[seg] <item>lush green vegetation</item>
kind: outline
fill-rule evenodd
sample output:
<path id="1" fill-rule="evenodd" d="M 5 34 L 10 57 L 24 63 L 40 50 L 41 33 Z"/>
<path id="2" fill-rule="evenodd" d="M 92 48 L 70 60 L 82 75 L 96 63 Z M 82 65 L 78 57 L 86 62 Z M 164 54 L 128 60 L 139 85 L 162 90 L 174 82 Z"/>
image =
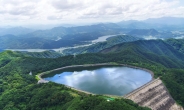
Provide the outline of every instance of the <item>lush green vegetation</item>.
<path id="1" fill-rule="evenodd" d="M 160 40 L 156 41 L 138 41 L 131 43 L 127 43 L 116 45 L 110 48 L 104 50 L 99 53 L 92 53 L 77 55 L 75 57 L 72 55 L 56 58 L 37 58 L 28 56 L 18 52 L 7 51 L 0 53 L 0 95 L 0 109 L 9 110 L 7 109 L 16 110 L 21 109 L 25 110 L 46 109 L 78 109 L 82 110 L 105 109 L 121 109 L 130 110 L 138 109 L 145 110 L 149 108 L 142 108 L 132 102 L 133 101 L 122 99 L 116 99 L 109 102 L 102 96 L 93 96 L 78 92 L 61 85 L 53 83 L 43 84 L 36 84 L 37 82 L 34 75 L 38 73 L 64 66 L 72 65 L 85 64 L 89 64 L 111 62 L 122 63 L 142 67 L 152 70 L 155 74 L 155 78 L 156 77 L 160 76 L 163 81 L 170 92 L 173 98 L 180 104 L 184 107 L 184 102 L 183 98 L 184 94 L 184 70 L 182 69 L 184 66 L 183 54 L 177 51 L 171 46 Z M 33 76 L 28 75 L 31 70 L 33 72 Z"/>
<path id="2" fill-rule="evenodd" d="M 172 96 L 178 103 L 179 104 L 183 106 L 184 106 L 184 69 L 167 69 L 169 70 L 165 71 L 165 73 L 161 78 L 164 82 L 166 86 L 170 92 Z"/>
<path id="3" fill-rule="evenodd" d="M 63 54 L 61 54 L 61 53 L 50 50 L 49 51 L 37 52 L 26 52 L 22 51 L 16 52 L 22 54 L 25 56 L 30 57 L 43 58 L 57 58 L 63 56 Z"/>
<path id="4" fill-rule="evenodd" d="M 174 47 L 174 49 L 175 49 L 184 54 L 184 39 L 167 39 L 166 42 L 170 45 Z"/>
<path id="5" fill-rule="evenodd" d="M 86 57 L 83 59 L 94 58 L 90 61 L 93 63 L 98 62 L 94 60 L 97 58 L 103 59 L 99 56 L 95 57 L 94 55 L 84 55 L 74 59 L 73 56 L 69 56 L 63 57 L 56 59 L 48 59 L 28 57 L 16 52 L 7 51 L 0 54 L 0 59 L 8 59 L 9 61 L 0 64 L 1 68 L 0 69 L 0 78 L 1 76 L 0 85 L 0 109 L 3 110 L 20 110 L 18 109 L 27 110 L 54 109 L 69 109 L 73 110 L 77 109 L 84 110 L 105 109 L 110 110 L 114 109 L 137 110 L 148 110 L 148 108 L 139 107 L 138 105 L 129 100 L 121 99 L 117 99 L 113 101 L 108 102 L 104 96 L 93 96 L 82 93 L 65 87 L 65 86 L 53 83 L 42 84 L 38 84 L 34 76 L 28 75 L 29 71 L 33 71 L 34 74 L 62 66 L 71 65 L 77 63 L 73 60 L 78 60 L 80 64 L 89 63 L 89 61 L 85 60 L 79 58 L 81 57 Z M 3 60 L 0 61 L 3 62 Z"/>
<path id="6" fill-rule="evenodd" d="M 107 35 L 118 34 L 123 31 L 122 30 L 121 27 L 120 27 L 117 25 L 112 23 L 109 23 L 105 24 L 100 24 L 87 26 L 69 27 L 56 27 L 52 29 L 46 30 L 38 30 L 30 33 L 17 36 L 8 34 L 6 35 L 0 36 L 0 48 L 9 49 L 34 49 L 41 48 L 50 49 L 64 47 L 73 46 L 81 44 L 86 44 L 88 40 L 89 41 L 96 39 L 101 36 Z"/>
<path id="7" fill-rule="evenodd" d="M 130 56 L 126 58 L 132 58 L 132 64 L 131 65 L 135 65 L 142 67 L 147 68 L 155 72 L 155 77 L 161 77 L 161 78 L 165 84 L 172 96 L 177 102 L 179 104 L 183 106 L 184 106 L 184 64 L 184 54 L 180 53 L 181 51 L 178 50 L 169 45 L 163 41 L 159 40 L 152 40 L 148 41 L 137 41 L 130 43 L 126 43 L 117 45 L 110 48 L 104 50 L 100 52 L 105 54 L 109 53 L 113 54 L 117 53 L 121 54 L 122 53 L 126 54 L 126 53 Z M 153 65 L 149 62 L 154 62 L 154 64 Z M 147 64 L 142 63 L 145 62 L 146 62 L 147 60 Z M 131 62 L 131 61 L 127 61 L 130 62 Z"/>
<path id="8" fill-rule="evenodd" d="M 147 62 L 149 61 L 153 61 L 156 63 L 158 63 L 164 65 L 165 67 L 172 68 L 183 68 L 184 66 L 184 54 L 181 53 L 174 49 L 174 48 L 163 41 L 161 40 L 151 40 L 147 41 L 143 40 L 139 40 L 141 41 L 138 41 L 126 43 L 119 44 L 109 48 L 103 50 L 103 51 L 100 52 L 105 54 L 109 53 L 114 54 L 121 54 L 124 58 L 126 55 L 126 59 L 130 59 L 130 62 L 136 60 L 136 61 L 141 63 L 141 61 Z M 121 55 L 117 55 L 117 57 L 119 56 Z"/>
<path id="9" fill-rule="evenodd" d="M 95 53 L 100 51 L 106 48 L 112 47 L 113 46 L 117 44 L 119 44 L 125 42 L 131 42 L 142 39 L 140 38 L 139 38 L 127 35 L 116 35 L 118 36 L 114 36 L 106 39 L 108 40 L 106 41 L 97 43 L 89 46 L 76 48 L 63 50 L 63 54 L 67 55 L 76 54 L 91 53 Z"/>

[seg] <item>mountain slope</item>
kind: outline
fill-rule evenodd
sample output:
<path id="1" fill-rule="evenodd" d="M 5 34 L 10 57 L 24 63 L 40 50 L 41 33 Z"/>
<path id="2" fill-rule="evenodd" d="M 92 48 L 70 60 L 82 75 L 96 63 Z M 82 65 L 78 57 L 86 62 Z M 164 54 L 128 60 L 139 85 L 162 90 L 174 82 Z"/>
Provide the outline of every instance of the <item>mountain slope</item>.
<path id="1" fill-rule="evenodd" d="M 100 24 L 87 26 L 69 27 L 68 28 L 64 27 L 56 27 L 52 29 L 48 30 L 42 30 L 31 32 L 31 33 L 18 36 L 13 35 L 9 34 L 8 35 L 0 36 L 0 46 L 1 48 L 10 49 L 31 49 L 29 48 L 36 49 L 38 48 L 43 49 L 51 49 L 56 48 L 73 46 L 77 45 L 86 44 L 92 40 L 94 40 L 102 36 L 108 35 L 112 35 L 121 33 L 123 31 L 118 25 L 111 23 L 107 23 L 109 24 Z"/>
<path id="2" fill-rule="evenodd" d="M 133 56 L 138 56 L 142 59 L 153 60 L 151 61 L 159 62 L 167 67 L 184 67 L 184 54 L 181 53 L 174 49 L 174 48 L 163 41 L 161 40 L 150 40 L 146 41 L 144 40 L 140 40 L 142 41 L 138 41 L 127 43 L 119 44 L 109 48 L 103 50 L 100 52 L 105 54 L 110 53 L 126 53 Z"/>
<path id="3" fill-rule="evenodd" d="M 108 32 L 113 31 L 117 33 L 122 32 L 121 27 L 118 26 L 118 25 L 111 23 L 107 24 L 101 24 L 91 25 L 85 26 L 69 27 L 56 27 L 49 30 L 40 30 L 27 34 L 20 36 L 23 37 L 37 37 L 49 39 L 55 40 L 59 38 L 61 38 L 65 35 L 70 34 L 85 33 L 98 32 L 104 31 Z"/>
<path id="4" fill-rule="evenodd" d="M 172 94 L 170 95 L 175 95 L 175 100 L 183 106 L 183 97 L 176 93 L 179 91 L 179 93 L 184 93 L 183 81 L 184 77 L 180 77 L 183 71 L 178 71 L 174 70 L 172 71 L 168 68 L 180 68 L 180 69 L 184 67 L 182 59 L 184 55 L 177 51 L 171 46 L 164 42 L 160 40 L 152 40 L 148 41 L 138 41 L 126 43 L 119 44 L 104 50 L 99 53 L 91 53 L 73 56 L 66 56 L 54 59 L 37 58 L 31 57 L 26 57 L 22 54 L 18 54 L 15 52 L 7 51 L 0 53 L 0 58 L 3 58 L 0 62 L 6 59 L 11 59 L 0 67 L 0 75 L 2 79 L 0 81 L 0 109 L 24 109 L 22 110 L 31 109 L 66 109 L 70 107 L 73 109 L 85 109 L 85 107 L 92 108 L 101 108 L 105 109 L 110 108 L 116 106 L 116 109 L 122 109 L 129 110 L 131 106 L 131 110 L 142 109 L 144 108 L 140 108 L 135 104 L 130 101 L 122 100 L 117 99 L 115 102 L 108 102 L 102 98 L 98 97 L 88 96 L 84 94 L 65 88 L 64 86 L 52 83 L 44 84 L 36 84 L 36 81 L 33 76 L 28 75 L 29 72 L 32 71 L 34 75 L 38 73 L 69 65 L 88 64 L 111 62 L 121 63 L 138 66 L 152 70 L 155 74 L 155 76 L 161 75 Z M 177 62 L 179 58 L 182 62 Z M 126 105 L 126 107 L 122 106 L 119 105 Z M 174 73 L 179 73 L 173 75 L 173 71 Z M 172 56 L 175 59 L 171 59 Z M 172 78 L 169 76 L 174 76 Z M 176 84 L 178 86 L 173 86 Z M 136 108 L 133 107 L 136 106 Z"/>
<path id="5" fill-rule="evenodd" d="M 67 55 L 72 54 L 76 54 L 91 53 L 95 53 L 100 51 L 106 48 L 108 48 L 114 45 L 125 42 L 130 42 L 138 40 L 142 39 L 141 38 L 133 37 L 134 36 L 122 35 L 116 35 L 118 36 L 114 36 L 106 39 L 107 41 L 97 43 L 89 46 L 76 48 L 63 50 L 63 54 Z"/>
<path id="6" fill-rule="evenodd" d="M 135 36 L 135 35 L 142 36 L 140 35 L 145 36 L 155 36 L 159 34 L 159 32 L 154 29 L 135 29 L 131 31 L 127 34 L 129 34 Z"/>
<path id="7" fill-rule="evenodd" d="M 43 48 L 48 49 L 56 48 L 65 47 L 71 47 L 76 45 L 80 45 L 87 44 L 93 40 L 97 39 L 99 37 L 107 35 L 116 34 L 116 33 L 110 31 L 108 32 L 103 31 L 99 32 L 96 31 L 96 32 L 83 33 L 71 34 L 63 36 L 62 38 L 56 41 L 52 41 L 44 44 Z"/>
<path id="8" fill-rule="evenodd" d="M 134 29 L 149 29 L 153 28 L 158 30 L 167 31 L 178 30 L 176 31 L 181 30 L 183 30 L 184 24 L 184 18 L 174 17 L 163 17 L 159 18 L 150 18 L 146 20 L 139 21 L 135 20 L 123 21 L 116 23 L 123 28 Z"/>
<path id="9" fill-rule="evenodd" d="M 75 58 L 80 62 L 76 62 L 73 60 L 73 56 L 59 57 L 61 58 L 53 59 L 37 58 L 21 56 L 21 54 L 16 54 L 16 52 L 6 51 L 0 54 L 0 58 L 5 58 L 4 61 L 7 58 L 11 58 L 10 62 L 0 68 L 0 78 L 1 76 L 0 83 L 0 109 L 3 110 L 33 110 L 49 109 L 60 110 L 60 109 L 64 110 L 68 109 L 73 110 L 84 110 L 89 109 L 94 110 L 98 109 L 103 110 L 113 109 L 120 110 L 120 109 L 127 110 L 151 110 L 145 107 L 141 107 L 129 100 L 125 99 L 117 99 L 113 101 L 107 101 L 108 97 L 104 96 L 97 95 L 97 96 L 90 95 L 77 91 L 71 89 L 66 87 L 66 86 L 50 82 L 46 84 L 37 84 L 36 82 L 35 76 L 29 75 L 30 70 L 35 74 L 48 70 L 56 68 L 79 63 L 82 64 L 88 63 L 88 61 L 80 58 Z M 93 61 L 98 62 L 95 60 L 95 56 L 91 55 L 85 55 L 85 59 L 86 58 L 94 58 Z"/>
<path id="10" fill-rule="evenodd" d="M 173 47 L 175 47 L 173 48 L 180 52 L 184 54 L 184 39 L 169 39 L 165 40 L 167 43 Z"/>
<path id="11" fill-rule="evenodd" d="M 50 42 L 53 40 L 49 40 L 42 38 L 34 38 L 36 37 L 26 38 L 19 37 L 12 35 L 7 35 L 3 36 L 0 36 L 0 47 L 6 49 L 31 49 L 29 48 L 34 49 L 39 48 L 43 48 L 43 45 L 48 42 Z"/>
<path id="12" fill-rule="evenodd" d="M 162 17 L 160 18 L 150 18 L 146 20 L 144 20 L 144 22 L 154 24 L 159 24 L 172 25 L 183 25 L 184 23 L 184 18 L 179 17 L 181 18 L 177 17 Z"/>
<path id="13" fill-rule="evenodd" d="M 176 36 L 178 36 L 169 31 L 158 32 L 157 30 L 153 29 L 134 29 L 132 30 L 126 34 L 130 35 L 143 38 L 146 39 L 158 39 L 165 38 L 163 39 L 167 38 L 171 38 Z"/>
<path id="14" fill-rule="evenodd" d="M 16 52 L 19 53 L 27 57 L 31 57 L 40 58 L 57 58 L 63 56 L 62 54 L 54 51 L 48 50 L 50 51 L 38 52 L 27 52 L 21 51 L 23 52 Z"/>
<path id="15" fill-rule="evenodd" d="M 20 35 L 29 33 L 34 31 L 34 30 L 22 27 L 13 27 L 11 28 L 0 28 L 0 36 L 3 36 L 9 34 L 16 35 Z"/>

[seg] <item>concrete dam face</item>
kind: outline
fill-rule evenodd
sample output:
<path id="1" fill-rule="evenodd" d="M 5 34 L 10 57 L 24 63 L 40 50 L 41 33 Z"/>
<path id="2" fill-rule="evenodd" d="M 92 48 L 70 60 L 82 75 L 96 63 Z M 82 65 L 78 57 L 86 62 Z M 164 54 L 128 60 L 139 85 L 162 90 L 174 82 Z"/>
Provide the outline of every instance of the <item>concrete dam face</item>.
<path id="1" fill-rule="evenodd" d="M 159 78 L 155 79 L 143 86 L 130 93 L 125 96 L 125 98 L 132 100 L 136 103 L 142 106 L 145 106 L 151 108 L 153 110 L 183 110 L 183 108 L 177 105 L 173 98 L 172 98 L 167 90 L 167 89 Z"/>

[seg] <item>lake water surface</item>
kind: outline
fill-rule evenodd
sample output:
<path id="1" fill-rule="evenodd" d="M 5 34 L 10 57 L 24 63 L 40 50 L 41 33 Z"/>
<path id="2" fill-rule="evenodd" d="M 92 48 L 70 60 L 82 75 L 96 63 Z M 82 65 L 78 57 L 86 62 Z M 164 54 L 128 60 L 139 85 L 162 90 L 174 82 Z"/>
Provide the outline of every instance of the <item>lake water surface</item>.
<path id="1" fill-rule="evenodd" d="M 61 84 L 67 85 L 75 88 L 81 90 L 97 94 L 102 94 L 117 95 L 121 96 L 126 94 L 134 90 L 150 81 L 151 81 L 152 77 L 150 73 L 143 70 L 126 67 L 121 67 L 123 66 L 119 67 L 106 67 L 86 68 L 76 68 L 64 70 L 63 72 L 59 72 L 56 74 L 52 76 L 48 76 L 45 78 L 44 79 Z"/>

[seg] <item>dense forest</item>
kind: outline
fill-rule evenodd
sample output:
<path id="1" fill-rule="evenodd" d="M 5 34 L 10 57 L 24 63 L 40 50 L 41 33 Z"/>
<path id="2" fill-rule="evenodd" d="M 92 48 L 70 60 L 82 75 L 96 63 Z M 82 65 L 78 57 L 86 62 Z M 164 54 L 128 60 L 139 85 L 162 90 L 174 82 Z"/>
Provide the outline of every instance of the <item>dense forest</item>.
<path id="1" fill-rule="evenodd" d="M 184 39 L 167 39 L 166 42 L 170 45 L 174 47 L 175 49 L 184 54 Z"/>
<path id="2" fill-rule="evenodd" d="M 30 33 L 18 35 L 7 34 L 0 36 L 0 48 L 9 49 L 49 49 L 72 46 L 84 44 L 89 44 L 87 43 L 92 41 L 90 40 L 94 40 L 101 36 L 118 34 L 122 32 L 124 30 L 116 24 L 110 23 L 106 24 L 99 24 L 86 26 L 68 27 L 57 27 L 47 30 L 38 30 Z"/>
<path id="3" fill-rule="evenodd" d="M 0 73 L 1 78 L 0 83 L 0 109 L 3 110 L 32 110 L 59 109 L 65 110 L 66 109 L 74 110 L 78 109 L 83 110 L 98 110 L 105 109 L 110 110 L 114 109 L 137 110 L 150 110 L 147 108 L 139 107 L 138 105 L 129 100 L 123 99 L 116 99 L 112 101 L 108 102 L 107 99 L 108 97 L 98 95 L 96 96 L 88 95 L 68 88 L 63 85 L 56 84 L 51 82 L 46 84 L 37 84 L 37 81 L 34 76 L 28 75 L 31 70 L 34 74 L 59 67 L 68 65 L 75 64 L 73 56 L 62 57 L 57 59 L 48 59 L 28 57 L 16 52 L 8 51 L 0 53 L 0 63 L 1 61 L 0 68 Z M 77 58 L 80 64 L 90 63 L 88 61 L 86 62 Z M 88 55 L 83 56 L 87 58 L 95 56 L 93 55 Z M 92 64 L 96 62 L 95 57 L 92 61 Z"/>
<path id="4" fill-rule="evenodd" d="M 89 46 L 81 47 L 76 48 L 68 49 L 63 50 L 63 54 L 66 55 L 76 54 L 91 53 L 95 53 L 100 51 L 106 48 L 108 48 L 117 44 L 119 44 L 125 42 L 131 42 L 139 40 L 141 40 L 141 38 L 131 36 L 127 35 L 116 35 L 112 37 L 110 37 L 106 39 L 108 41 L 100 42 L 96 43 Z"/>
<path id="5" fill-rule="evenodd" d="M 120 63 L 147 68 L 155 73 L 155 77 L 161 77 L 172 96 L 180 105 L 184 106 L 184 81 L 184 74 L 183 65 L 184 60 L 183 59 L 184 55 L 165 42 L 159 40 L 155 41 L 136 41 L 133 43 L 128 43 L 120 44 L 110 48 L 104 50 L 99 53 L 90 53 L 73 56 L 74 55 L 65 56 L 57 58 L 36 58 L 32 56 L 18 52 L 6 51 L 0 53 L 0 95 L 0 109 L 5 110 L 16 110 L 21 109 L 25 110 L 56 109 L 68 109 L 75 110 L 73 109 L 88 110 L 99 110 L 103 109 L 112 110 L 118 109 L 129 110 L 146 110 L 150 108 L 139 107 L 138 105 L 129 100 L 123 99 L 115 99 L 108 102 L 107 97 L 98 95 L 97 96 L 89 95 L 67 88 L 65 86 L 49 82 L 50 83 L 44 84 L 37 84 L 37 80 L 36 80 L 34 75 L 42 72 L 61 67 L 70 65 L 87 64 L 104 63 L 109 62 L 116 63 Z M 33 71 L 33 75 L 29 75 L 29 71 Z M 156 52 L 156 49 L 159 49 L 159 52 Z M 151 45 L 149 48 L 147 44 Z"/>

